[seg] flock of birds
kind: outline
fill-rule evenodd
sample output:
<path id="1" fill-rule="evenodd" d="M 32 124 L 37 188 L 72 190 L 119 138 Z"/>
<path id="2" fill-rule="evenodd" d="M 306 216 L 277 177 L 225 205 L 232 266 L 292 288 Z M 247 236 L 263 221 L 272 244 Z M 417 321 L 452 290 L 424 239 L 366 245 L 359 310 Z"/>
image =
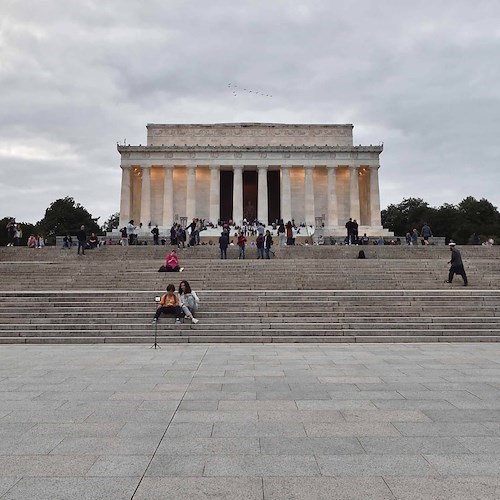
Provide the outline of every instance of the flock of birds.
<path id="1" fill-rule="evenodd" d="M 237 85 L 229 82 L 228 86 L 231 91 L 232 91 L 234 97 L 238 95 L 238 93 L 242 93 L 245 92 L 245 93 L 257 95 L 265 97 L 272 98 L 273 96 L 269 94 L 266 94 L 262 92 L 254 90 L 252 90 L 240 87 Z"/>

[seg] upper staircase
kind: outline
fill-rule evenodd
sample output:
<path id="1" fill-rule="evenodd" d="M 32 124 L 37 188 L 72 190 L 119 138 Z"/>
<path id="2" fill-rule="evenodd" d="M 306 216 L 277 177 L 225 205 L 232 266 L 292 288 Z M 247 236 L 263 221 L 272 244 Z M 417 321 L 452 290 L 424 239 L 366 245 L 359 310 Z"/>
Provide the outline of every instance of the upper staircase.
<path id="1" fill-rule="evenodd" d="M 463 288 L 461 277 L 456 277 L 453 284 L 445 284 L 450 253 L 447 247 L 395 247 L 306 246 L 277 248 L 275 259 L 257 261 L 255 248 L 247 248 L 247 260 L 238 260 L 238 248 L 230 247 L 227 261 L 218 259 L 218 247 L 203 246 L 178 250 L 180 263 L 185 269 L 183 273 L 157 273 L 170 247 L 139 246 L 134 247 L 105 246 L 80 256 L 73 250 L 48 247 L 42 249 L 0 248 L 0 343 L 152 342 L 154 326 L 150 324 L 156 305 L 153 298 L 164 291 L 168 282 L 178 286 L 180 280 L 186 279 L 200 296 L 199 324 L 194 325 L 187 321 L 178 327 L 172 318 L 161 319 L 157 331 L 160 342 L 328 342 L 425 341 L 495 341 L 500 339 L 500 249 L 493 247 L 460 247 L 471 286 Z M 367 260 L 356 259 L 359 249 L 365 250 Z"/>

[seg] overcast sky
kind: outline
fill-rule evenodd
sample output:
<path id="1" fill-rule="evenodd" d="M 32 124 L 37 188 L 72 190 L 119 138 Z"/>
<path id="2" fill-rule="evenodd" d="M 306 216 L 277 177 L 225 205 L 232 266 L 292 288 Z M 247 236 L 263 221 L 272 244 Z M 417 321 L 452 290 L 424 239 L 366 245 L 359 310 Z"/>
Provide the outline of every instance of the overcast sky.
<path id="1" fill-rule="evenodd" d="M 305 1 L 281 0 L 57 0 L 23 1 L 1 0 L 0 11 L 0 217 L 15 216 L 20 221 L 37 222 L 51 202 L 70 195 L 102 223 L 119 208 L 121 173 L 116 143 L 125 140 L 132 145 L 146 144 L 146 123 L 278 122 L 283 123 L 354 123 L 354 143 L 364 145 L 384 143 L 380 173 L 381 207 L 408 197 L 421 197 L 433 206 L 458 202 L 469 195 L 500 205 L 500 2 L 496 0 L 309 0 Z M 272 99 L 244 92 L 234 96 L 227 83 L 273 95 Z"/>

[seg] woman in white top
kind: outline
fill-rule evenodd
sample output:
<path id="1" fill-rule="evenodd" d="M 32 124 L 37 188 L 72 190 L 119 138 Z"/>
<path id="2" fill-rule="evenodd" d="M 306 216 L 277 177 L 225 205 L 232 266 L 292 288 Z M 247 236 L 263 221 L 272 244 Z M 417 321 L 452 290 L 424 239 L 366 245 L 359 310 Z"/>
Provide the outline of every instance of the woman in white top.
<path id="1" fill-rule="evenodd" d="M 178 293 L 179 292 L 180 306 L 186 317 L 191 320 L 195 325 L 199 320 L 194 317 L 194 313 L 198 310 L 200 300 L 195 292 L 191 288 L 187 281 L 184 280 L 180 282 Z"/>

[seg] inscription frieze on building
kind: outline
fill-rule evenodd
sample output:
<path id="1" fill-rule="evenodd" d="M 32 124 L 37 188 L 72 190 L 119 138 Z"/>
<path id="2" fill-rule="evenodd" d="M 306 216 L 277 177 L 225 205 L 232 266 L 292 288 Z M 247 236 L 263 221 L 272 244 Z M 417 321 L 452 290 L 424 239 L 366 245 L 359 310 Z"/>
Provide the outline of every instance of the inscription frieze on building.
<path id="1" fill-rule="evenodd" d="M 174 145 L 219 145 L 254 146 L 273 145 L 294 146 L 299 145 L 312 146 L 316 145 L 345 146 L 352 146 L 352 125 L 287 125 L 267 123 L 258 123 L 252 124 L 239 123 L 235 124 L 195 125 L 147 124 L 149 146 Z"/>

